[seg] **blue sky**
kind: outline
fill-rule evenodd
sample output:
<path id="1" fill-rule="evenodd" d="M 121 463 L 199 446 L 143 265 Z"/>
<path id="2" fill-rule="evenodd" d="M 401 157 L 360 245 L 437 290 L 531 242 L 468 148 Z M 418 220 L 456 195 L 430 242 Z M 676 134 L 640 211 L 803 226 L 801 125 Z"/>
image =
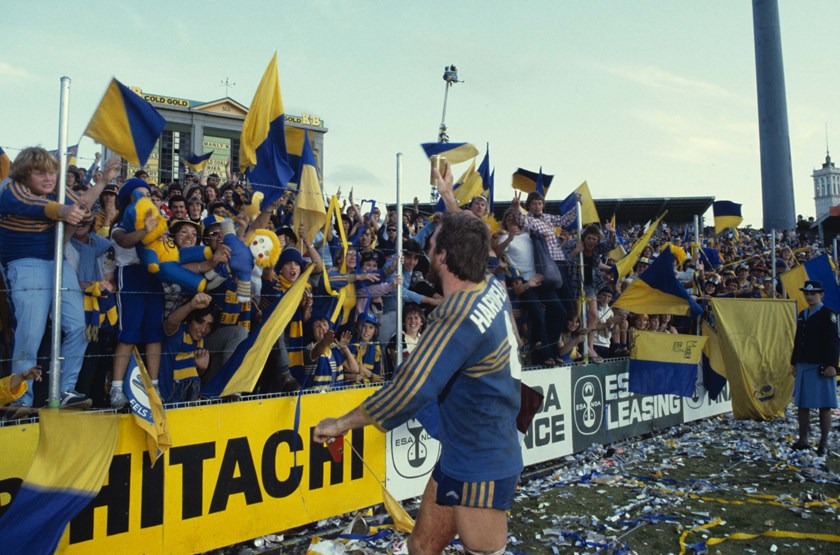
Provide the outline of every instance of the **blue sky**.
<path id="1" fill-rule="evenodd" d="M 52 149 L 57 143 L 59 77 L 71 76 L 70 143 L 80 136 L 112 75 L 147 92 L 206 101 L 225 96 L 219 83 L 227 77 L 236 83 L 229 95 L 247 106 L 268 61 L 276 49 L 286 113 L 317 113 L 328 127 L 324 155 L 326 192 L 354 187 L 357 197 L 394 201 L 395 153 L 405 153 L 403 200 L 428 199 L 428 167 L 418 143 L 436 139 L 444 93 L 443 66 L 455 63 L 464 82 L 451 90 L 447 121 L 452 141 L 471 141 L 482 149 L 488 141 L 496 171 L 497 199 L 510 198 L 509 177 L 519 166 L 556 175 L 549 197 L 560 199 L 585 179 L 596 198 L 710 195 L 742 203 L 746 223 L 761 226 L 761 191 L 751 2 L 745 0 L 659 1 L 422 2 L 165 2 L 150 0 L 141 3 L 67 2 L 15 3 L 5 9 L 4 55 L 0 60 L 0 143 L 14 157 L 18 148 L 36 143 Z M 811 173 L 825 157 L 825 126 L 840 163 L 840 100 L 837 70 L 831 70 L 840 46 L 840 37 L 829 24 L 840 19 L 840 2 L 780 0 L 780 8 L 797 215 L 814 216 Z M 81 157 L 91 157 L 96 144 L 84 138 Z"/>

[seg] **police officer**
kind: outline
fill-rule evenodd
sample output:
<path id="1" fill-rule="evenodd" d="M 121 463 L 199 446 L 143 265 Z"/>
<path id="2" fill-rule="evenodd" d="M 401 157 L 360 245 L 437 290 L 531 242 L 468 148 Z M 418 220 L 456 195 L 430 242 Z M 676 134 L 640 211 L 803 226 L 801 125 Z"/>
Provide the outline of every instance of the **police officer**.
<path id="1" fill-rule="evenodd" d="M 840 355 L 840 341 L 837 330 L 837 315 L 832 311 L 823 305 L 824 290 L 821 281 L 810 280 L 801 288 L 808 306 L 798 315 L 795 341 L 791 361 L 791 373 L 795 378 L 794 401 L 798 409 L 799 438 L 792 446 L 798 450 L 807 449 L 810 424 L 810 409 L 815 408 L 819 409 L 819 420 L 821 436 L 817 454 L 822 455 L 826 454 L 831 422 L 831 410 L 838 407 L 836 388 L 836 369 Z"/>

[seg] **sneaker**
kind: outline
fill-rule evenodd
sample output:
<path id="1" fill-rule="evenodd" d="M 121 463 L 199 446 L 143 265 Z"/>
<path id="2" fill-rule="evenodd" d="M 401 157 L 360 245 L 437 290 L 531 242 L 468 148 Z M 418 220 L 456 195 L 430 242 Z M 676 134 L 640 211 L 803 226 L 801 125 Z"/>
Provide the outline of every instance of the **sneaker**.
<path id="1" fill-rule="evenodd" d="M 64 408 L 68 407 L 79 408 L 86 408 L 91 407 L 92 401 L 84 395 L 74 390 L 68 390 L 61 395 L 60 407 Z"/>
<path id="2" fill-rule="evenodd" d="M 122 390 L 117 388 L 112 388 L 110 391 L 110 404 L 112 408 L 118 409 L 122 409 L 130 402 Z"/>

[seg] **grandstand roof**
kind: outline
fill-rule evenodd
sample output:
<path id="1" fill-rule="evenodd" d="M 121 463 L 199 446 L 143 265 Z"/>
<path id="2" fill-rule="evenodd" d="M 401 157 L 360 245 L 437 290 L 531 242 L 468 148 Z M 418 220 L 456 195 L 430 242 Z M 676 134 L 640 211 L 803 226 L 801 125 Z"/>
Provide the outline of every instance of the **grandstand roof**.
<path id="1" fill-rule="evenodd" d="M 598 213 L 602 221 L 607 221 L 615 212 L 617 223 L 643 223 L 659 216 L 664 210 L 668 210 L 668 214 L 665 218 L 665 222 L 682 224 L 693 222 L 694 215 L 703 215 L 711 206 L 714 201 L 714 196 L 706 197 L 668 197 L 632 198 L 594 199 Z M 494 208 L 494 216 L 501 221 L 504 211 L 511 206 L 511 201 L 496 201 Z M 547 200 L 545 210 L 549 214 L 557 214 L 561 200 Z M 419 207 L 421 212 L 428 214 L 434 213 L 434 205 L 430 203 L 421 203 Z M 389 209 L 394 209 L 393 205 L 389 203 Z"/>

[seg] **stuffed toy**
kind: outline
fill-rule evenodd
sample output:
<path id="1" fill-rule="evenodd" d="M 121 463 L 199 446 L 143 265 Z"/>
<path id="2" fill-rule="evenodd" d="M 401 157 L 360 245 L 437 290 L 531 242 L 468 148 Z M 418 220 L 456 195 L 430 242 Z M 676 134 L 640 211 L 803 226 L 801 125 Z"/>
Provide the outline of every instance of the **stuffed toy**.
<path id="1" fill-rule="evenodd" d="M 140 259 L 147 267 L 149 272 L 158 276 L 161 281 L 176 283 L 193 292 L 203 292 L 208 282 L 204 277 L 181 266 L 186 263 L 199 262 L 211 259 L 212 255 L 210 248 L 201 245 L 178 249 L 167 233 L 167 222 L 149 198 L 144 195 L 142 190 L 135 189 L 131 194 L 131 204 L 125 209 L 122 226 L 128 233 L 145 227 L 145 219 L 150 210 L 156 217 L 156 227 L 143 238 L 136 248 Z"/>

